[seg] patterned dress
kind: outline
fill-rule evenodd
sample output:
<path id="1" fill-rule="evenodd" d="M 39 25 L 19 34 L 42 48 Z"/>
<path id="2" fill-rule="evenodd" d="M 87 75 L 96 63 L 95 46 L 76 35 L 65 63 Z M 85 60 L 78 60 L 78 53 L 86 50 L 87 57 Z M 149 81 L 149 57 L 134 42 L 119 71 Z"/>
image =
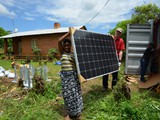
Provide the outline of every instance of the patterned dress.
<path id="1" fill-rule="evenodd" d="M 62 93 L 64 100 L 64 102 L 66 106 L 67 112 L 69 116 L 74 116 L 78 115 L 82 112 L 83 106 L 82 94 L 80 84 L 76 70 L 75 63 L 75 61 L 73 53 L 64 53 L 62 56 L 61 60 L 62 66 L 62 71 L 60 73 L 61 78 L 62 82 Z"/>

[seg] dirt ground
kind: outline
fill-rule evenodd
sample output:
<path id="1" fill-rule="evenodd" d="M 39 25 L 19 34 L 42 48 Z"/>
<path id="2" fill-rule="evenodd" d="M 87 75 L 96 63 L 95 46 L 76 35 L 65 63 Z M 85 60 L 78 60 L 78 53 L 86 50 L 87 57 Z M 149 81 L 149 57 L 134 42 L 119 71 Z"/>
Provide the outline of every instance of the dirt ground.
<path id="1" fill-rule="evenodd" d="M 14 97 L 16 99 L 22 99 L 23 97 L 27 92 L 26 90 L 22 90 L 22 89 L 18 87 L 18 83 L 13 82 L 12 83 L 13 79 L 11 79 L 4 77 L 5 78 L 0 78 L 0 99 L 11 97 Z M 157 75 L 148 79 L 146 83 L 143 83 L 139 81 L 139 76 L 134 75 L 130 76 L 125 76 L 125 79 L 127 83 L 131 90 L 131 92 L 138 92 L 140 88 L 145 89 L 149 88 L 150 85 L 151 87 L 157 84 L 158 83 L 160 83 L 160 74 Z M 98 79 L 90 80 L 86 82 L 80 84 L 82 84 L 82 90 L 83 94 L 87 93 L 88 92 L 96 89 L 101 90 L 102 88 L 102 79 L 100 78 Z M 111 90 L 111 81 L 109 81 L 109 87 Z"/>
<path id="2" fill-rule="evenodd" d="M 0 78 L 0 99 L 7 98 L 12 98 L 17 99 L 15 100 L 21 99 L 25 96 L 23 95 L 26 95 L 27 91 L 25 90 L 20 90 L 22 89 L 18 87 L 18 83 L 12 82 L 13 80 L 14 82 L 14 79 L 10 79 L 6 77 L 2 77 L 4 78 Z"/>

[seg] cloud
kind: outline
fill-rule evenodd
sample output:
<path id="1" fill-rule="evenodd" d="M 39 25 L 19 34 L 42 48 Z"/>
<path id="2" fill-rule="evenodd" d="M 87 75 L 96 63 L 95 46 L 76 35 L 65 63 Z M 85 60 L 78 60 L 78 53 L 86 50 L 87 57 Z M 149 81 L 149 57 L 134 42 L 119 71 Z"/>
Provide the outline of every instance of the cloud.
<path id="1" fill-rule="evenodd" d="M 48 0 L 49 3 L 41 5 L 40 4 L 36 6 L 36 11 L 41 14 L 43 14 L 49 16 L 53 16 L 54 19 L 58 19 L 60 21 L 65 21 L 71 24 L 76 25 L 84 25 L 93 18 L 94 15 L 98 13 L 104 5 L 106 2 L 106 0 L 82 0 L 77 1 L 73 0 L 65 1 L 67 0 L 61 0 L 54 2 L 49 2 Z M 132 12 L 135 6 L 141 5 L 145 3 L 150 3 L 150 1 L 148 0 L 142 0 L 136 1 L 124 0 L 120 2 L 119 0 L 110 0 L 108 3 L 99 15 L 90 22 L 89 24 L 93 26 L 93 25 L 97 25 L 109 23 L 116 23 L 123 20 L 130 19 L 131 15 Z M 154 0 L 154 3 L 158 3 L 158 0 Z"/>
<path id="2" fill-rule="evenodd" d="M 5 6 L 0 3 L 0 15 L 3 16 L 9 17 L 12 18 L 16 16 L 16 15 L 13 11 L 9 11 Z"/>
<path id="3" fill-rule="evenodd" d="M 112 29 L 112 26 L 108 25 L 104 25 L 105 26 L 101 27 L 101 30 L 108 29 Z"/>
<path id="4" fill-rule="evenodd" d="M 23 17 L 23 19 L 31 21 L 35 20 L 35 18 L 29 17 Z"/>
<path id="5" fill-rule="evenodd" d="M 116 0 L 110 0 L 103 10 L 88 24 L 87 23 L 100 11 L 107 1 L 108 0 L 44 0 L 35 0 L 29 1 L 31 0 L 0 0 L 0 3 L 4 2 L 3 3 L 3 4 L 4 5 L 0 4 L 0 14 L 2 15 L 11 16 L 15 16 L 15 13 L 12 11 L 8 11 L 12 9 L 12 10 L 16 11 L 18 17 L 22 17 L 23 19 L 25 18 L 29 20 L 38 19 L 38 17 L 40 17 L 46 20 L 51 21 L 64 22 L 72 26 L 86 25 L 86 24 L 93 28 L 97 28 L 99 26 L 108 25 L 112 23 L 116 23 L 123 20 L 130 19 L 132 13 L 135 6 L 140 6 L 143 4 L 154 3 L 158 6 L 160 7 L 160 3 L 159 0 L 122 0 L 124 1 Z M 102 29 L 104 28 L 99 28 Z"/>
<path id="6" fill-rule="evenodd" d="M 89 1 L 84 0 L 76 1 L 72 0 L 68 1 L 62 0 L 60 0 L 55 3 L 57 4 L 51 4 L 51 6 L 43 6 L 45 5 L 41 6 L 37 6 L 37 10 L 39 13 L 48 15 L 53 16 L 61 21 L 65 20 L 67 22 L 71 24 L 77 24 L 75 25 L 85 24 L 89 19 L 96 11 L 97 0 L 87 0 Z"/>
<path id="7" fill-rule="evenodd" d="M 3 5 L 12 7 L 15 6 L 15 0 L 0 0 L 0 3 L 3 3 Z"/>
<path id="8" fill-rule="evenodd" d="M 55 17 L 45 17 L 46 20 L 51 21 L 58 22 L 60 20 L 53 18 Z"/>
<path id="9" fill-rule="evenodd" d="M 5 4 L 9 6 L 16 7 L 24 11 L 24 15 L 31 16 L 39 15 L 40 16 L 44 16 L 45 19 L 50 21 L 54 21 L 54 19 L 61 21 L 65 21 L 71 24 L 78 25 L 83 25 L 90 21 L 93 16 L 98 13 L 107 1 L 107 0 L 80 0 L 68 0 L 70 1 L 62 0 L 45 0 L 45 2 L 42 0 L 35 1 L 23 0 L 24 1 L 16 0 L 5 0 L 4 5 Z M 103 10 L 101 12 L 96 18 L 92 20 L 90 24 L 95 24 L 100 23 L 98 24 L 107 23 L 115 23 L 123 20 L 128 19 L 132 16 L 130 15 L 129 15 L 135 6 L 141 5 L 143 4 L 154 3 L 160 6 L 160 4 L 159 0 L 132 0 L 125 0 L 121 1 L 117 0 L 110 0 Z M 29 14 L 31 13 L 28 11 L 32 11 L 33 14 Z M 0 0 L 0 2 L 4 1 L 4 0 Z"/>
<path id="10" fill-rule="evenodd" d="M 24 15 L 30 17 L 37 17 L 38 15 L 34 13 L 26 12 L 24 12 Z"/>

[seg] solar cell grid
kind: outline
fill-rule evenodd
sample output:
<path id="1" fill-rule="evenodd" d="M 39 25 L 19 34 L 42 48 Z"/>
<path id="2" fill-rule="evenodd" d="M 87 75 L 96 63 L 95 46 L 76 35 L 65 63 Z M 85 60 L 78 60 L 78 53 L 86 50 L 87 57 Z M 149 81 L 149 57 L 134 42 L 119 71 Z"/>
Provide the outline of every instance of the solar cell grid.
<path id="1" fill-rule="evenodd" d="M 101 76 L 118 70 L 118 59 L 117 59 L 115 47 L 113 38 L 111 36 L 102 34 L 96 33 L 80 30 L 76 30 L 72 36 L 72 43 L 75 47 L 74 48 L 74 52 L 77 59 L 77 66 L 79 69 L 78 73 L 82 75 L 84 78 L 88 80 L 89 79 Z"/>

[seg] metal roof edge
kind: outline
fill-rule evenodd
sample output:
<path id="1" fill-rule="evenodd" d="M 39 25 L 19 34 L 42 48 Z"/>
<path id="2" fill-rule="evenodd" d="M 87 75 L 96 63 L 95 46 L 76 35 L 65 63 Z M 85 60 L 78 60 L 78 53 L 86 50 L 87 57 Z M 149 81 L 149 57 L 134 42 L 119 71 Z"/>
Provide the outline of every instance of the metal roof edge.
<path id="1" fill-rule="evenodd" d="M 38 30 L 28 31 L 22 32 L 18 32 L 3 36 L 0 37 L 0 39 L 7 38 L 11 38 L 23 36 L 39 35 L 49 34 L 60 33 L 64 33 L 69 31 L 69 27 L 64 27 L 62 28 L 54 29 L 50 29 Z M 83 28 L 86 29 L 86 27 L 84 26 L 77 26 L 73 28 L 79 29 Z"/>

